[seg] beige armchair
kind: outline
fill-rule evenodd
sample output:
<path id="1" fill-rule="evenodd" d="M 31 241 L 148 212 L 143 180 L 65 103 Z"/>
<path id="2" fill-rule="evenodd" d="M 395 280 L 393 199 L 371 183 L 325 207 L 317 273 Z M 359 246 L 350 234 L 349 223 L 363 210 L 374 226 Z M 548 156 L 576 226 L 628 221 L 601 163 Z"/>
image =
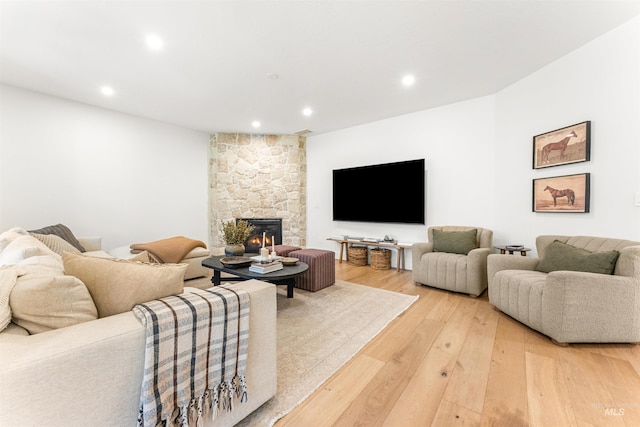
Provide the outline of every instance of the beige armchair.
<path id="1" fill-rule="evenodd" d="M 587 236 L 561 236 L 547 235 L 537 237 L 536 242 L 539 258 L 492 254 L 488 258 L 489 300 L 497 309 L 526 325 L 552 338 L 553 342 L 560 345 L 571 343 L 640 343 L 640 242 Z M 613 257 L 606 267 L 612 274 L 606 274 L 600 271 L 598 259 L 590 258 L 594 254 L 601 258 L 612 251 L 620 251 L 617 260 Z M 583 259 L 581 271 L 558 270 L 564 262 Z M 542 266 L 551 262 L 556 263 L 556 268 L 549 269 Z M 564 244 L 572 247 L 567 249 L 553 249 L 562 248 Z M 552 254 L 557 259 L 562 259 L 561 263 L 553 259 Z"/>
<path id="2" fill-rule="evenodd" d="M 487 286 L 487 277 L 486 260 L 492 249 L 493 231 L 485 228 L 465 226 L 432 226 L 427 229 L 428 243 L 416 243 L 412 245 L 412 278 L 416 283 L 443 289 L 467 294 L 476 297 L 483 293 Z"/>

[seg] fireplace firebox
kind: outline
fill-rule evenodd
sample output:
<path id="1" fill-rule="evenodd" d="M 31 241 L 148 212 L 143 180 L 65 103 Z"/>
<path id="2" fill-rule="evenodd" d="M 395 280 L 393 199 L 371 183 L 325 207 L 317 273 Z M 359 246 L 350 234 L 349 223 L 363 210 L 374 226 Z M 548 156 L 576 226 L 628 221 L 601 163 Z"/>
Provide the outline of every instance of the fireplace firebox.
<path id="1" fill-rule="evenodd" d="M 258 253 L 262 245 L 263 232 L 265 237 L 265 245 L 271 248 L 272 242 L 276 245 L 282 244 L 282 218 L 236 218 L 236 223 L 241 220 L 247 221 L 251 225 L 255 227 L 252 233 L 245 242 L 245 252 L 252 253 Z"/>

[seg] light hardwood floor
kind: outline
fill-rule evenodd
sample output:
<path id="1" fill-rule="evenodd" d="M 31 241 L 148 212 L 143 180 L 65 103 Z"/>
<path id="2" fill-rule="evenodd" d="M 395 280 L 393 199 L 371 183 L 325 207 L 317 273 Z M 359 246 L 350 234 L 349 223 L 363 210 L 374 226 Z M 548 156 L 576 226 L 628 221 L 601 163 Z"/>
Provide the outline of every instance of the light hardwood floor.
<path id="1" fill-rule="evenodd" d="M 493 308 L 489 302 L 487 292 L 476 298 L 417 285 L 411 280 L 411 272 L 381 271 L 336 262 L 336 279 L 418 296 L 418 300 L 298 407 L 276 423 L 275 427 L 302 426 L 619 426 L 640 426 L 640 345 L 624 344 L 555 346 L 547 337 L 532 330 Z"/>

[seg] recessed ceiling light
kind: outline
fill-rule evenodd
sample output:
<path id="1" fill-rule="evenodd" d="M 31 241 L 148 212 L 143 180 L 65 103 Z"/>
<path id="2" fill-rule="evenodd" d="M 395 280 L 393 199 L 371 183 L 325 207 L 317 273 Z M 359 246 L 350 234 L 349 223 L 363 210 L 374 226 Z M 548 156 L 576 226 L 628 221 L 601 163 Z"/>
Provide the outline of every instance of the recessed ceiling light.
<path id="1" fill-rule="evenodd" d="M 261 124 L 258 120 L 252 122 L 252 126 L 255 128 L 259 128 L 261 125 Z"/>
<path id="2" fill-rule="evenodd" d="M 303 115 L 307 116 L 311 116 L 313 112 L 312 109 L 307 107 L 308 108 L 304 108 L 302 112 L 303 114 Z"/>
<path id="3" fill-rule="evenodd" d="M 405 75 L 402 80 L 402 84 L 405 86 L 410 86 L 414 84 L 415 82 L 415 77 L 412 75 Z"/>
<path id="4" fill-rule="evenodd" d="M 113 96 L 114 94 L 114 89 L 108 86 L 102 86 L 100 89 L 101 93 L 106 96 Z"/>
<path id="5" fill-rule="evenodd" d="M 146 36 L 146 43 L 149 48 L 153 50 L 160 50 L 163 48 L 164 44 L 163 40 L 158 36 L 153 34 L 150 34 Z"/>

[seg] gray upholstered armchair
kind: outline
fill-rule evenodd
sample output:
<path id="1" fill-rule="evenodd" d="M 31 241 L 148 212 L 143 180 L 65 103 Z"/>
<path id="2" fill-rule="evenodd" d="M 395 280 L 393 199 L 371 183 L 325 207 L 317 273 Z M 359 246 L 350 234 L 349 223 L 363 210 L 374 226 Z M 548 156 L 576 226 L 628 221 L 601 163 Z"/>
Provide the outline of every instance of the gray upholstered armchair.
<path id="1" fill-rule="evenodd" d="M 633 343 L 640 342 L 640 242 L 618 239 L 587 236 L 542 235 L 537 237 L 536 244 L 539 258 L 491 254 L 488 259 L 489 301 L 499 310 L 532 328 L 550 337 L 556 344 L 581 343 Z"/>
<path id="2" fill-rule="evenodd" d="M 412 278 L 417 283 L 448 290 L 468 294 L 475 297 L 483 293 L 487 286 L 487 274 L 486 263 L 488 255 L 492 252 L 493 231 L 485 228 L 465 226 L 430 226 L 427 231 L 429 241 L 425 243 L 416 243 L 412 245 Z"/>

